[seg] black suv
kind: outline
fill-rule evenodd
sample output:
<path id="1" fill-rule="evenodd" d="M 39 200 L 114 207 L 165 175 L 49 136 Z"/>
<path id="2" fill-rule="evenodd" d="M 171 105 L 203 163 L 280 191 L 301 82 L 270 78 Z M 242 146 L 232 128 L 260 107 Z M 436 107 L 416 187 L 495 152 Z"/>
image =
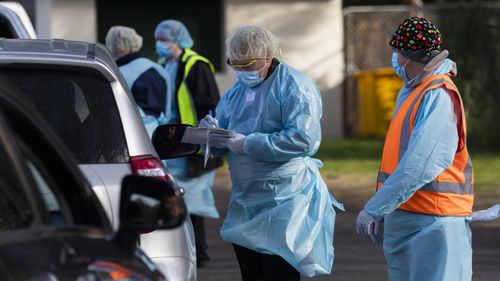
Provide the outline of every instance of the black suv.
<path id="1" fill-rule="evenodd" d="M 172 183 L 149 177 L 127 176 L 122 183 L 119 230 L 114 233 L 109 221 L 98 200 L 67 150 L 38 113 L 18 99 L 10 81 L 2 80 L 0 87 L 0 280 L 27 280 L 31 281 L 48 280 L 166 280 L 152 261 L 136 246 L 139 232 L 176 227 L 182 224 L 187 212 L 182 197 Z M 180 147 L 181 154 L 188 152 Z"/>

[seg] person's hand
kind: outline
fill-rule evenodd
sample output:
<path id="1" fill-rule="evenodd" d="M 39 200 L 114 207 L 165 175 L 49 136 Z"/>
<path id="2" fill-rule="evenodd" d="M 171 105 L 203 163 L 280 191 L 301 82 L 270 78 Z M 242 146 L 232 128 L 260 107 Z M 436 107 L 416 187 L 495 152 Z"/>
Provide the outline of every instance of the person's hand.
<path id="1" fill-rule="evenodd" d="M 207 114 L 199 123 L 198 128 L 218 128 L 218 120 L 210 115 L 211 114 Z"/>
<path id="2" fill-rule="evenodd" d="M 472 221 L 489 221 L 497 219 L 500 215 L 500 204 L 497 204 L 487 209 L 478 211 L 472 213 L 471 217 Z"/>
<path id="3" fill-rule="evenodd" d="M 373 242 L 382 241 L 383 239 L 383 219 L 376 219 L 371 215 L 363 209 L 358 215 L 356 223 L 356 229 L 358 235 L 368 235 Z"/>
<path id="4" fill-rule="evenodd" d="M 208 138 L 208 142 L 211 147 L 213 147 L 223 149 L 227 149 L 227 139 L 231 137 L 227 135 L 211 134 L 209 134 Z"/>
<path id="5" fill-rule="evenodd" d="M 227 146 L 233 153 L 243 153 L 244 151 L 244 142 L 246 137 L 245 135 L 234 132 L 232 132 L 231 136 L 232 137 L 227 140 L 228 143 Z"/>
<path id="6" fill-rule="evenodd" d="M 243 153 L 244 151 L 243 147 L 245 139 L 245 135 L 234 132 L 232 132 L 228 135 L 219 135 L 215 134 L 210 136 L 209 138 L 209 142 L 211 146 L 218 148 L 226 148 L 230 150 L 234 153 Z"/>

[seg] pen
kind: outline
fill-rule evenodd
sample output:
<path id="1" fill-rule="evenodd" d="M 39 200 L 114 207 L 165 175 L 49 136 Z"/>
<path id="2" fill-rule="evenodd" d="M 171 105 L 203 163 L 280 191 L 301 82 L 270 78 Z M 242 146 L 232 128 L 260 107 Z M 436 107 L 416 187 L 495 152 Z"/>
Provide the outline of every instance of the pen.
<path id="1" fill-rule="evenodd" d="M 213 118 L 213 122 L 214 122 L 212 125 L 212 127 L 216 128 L 217 126 L 216 124 L 217 120 L 216 120 L 214 115 L 213 114 L 212 110 L 210 108 L 209 112 L 209 116 Z"/>

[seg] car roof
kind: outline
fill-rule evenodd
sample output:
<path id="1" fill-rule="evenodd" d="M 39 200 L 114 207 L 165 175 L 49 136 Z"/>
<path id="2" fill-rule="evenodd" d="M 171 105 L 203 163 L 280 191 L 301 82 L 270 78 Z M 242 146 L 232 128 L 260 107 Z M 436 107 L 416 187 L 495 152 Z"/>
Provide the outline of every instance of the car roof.
<path id="1" fill-rule="evenodd" d="M 34 39 L 37 37 L 35 31 L 31 22 L 25 10 L 21 4 L 17 2 L 0 2 L 0 14 L 4 16 L 8 21 L 11 25 L 14 30 L 15 34 L 19 38 L 30 38 Z"/>
<path id="2" fill-rule="evenodd" d="M 78 61 L 83 62 L 99 63 L 108 68 L 108 73 L 103 73 L 109 81 L 119 80 L 126 86 L 125 82 L 121 76 L 118 68 L 111 55 L 105 46 L 99 43 L 93 43 L 60 39 L 12 39 L 0 38 L 0 62 L 8 61 L 14 63 L 32 63 L 43 62 L 62 63 L 62 62 L 78 64 Z"/>

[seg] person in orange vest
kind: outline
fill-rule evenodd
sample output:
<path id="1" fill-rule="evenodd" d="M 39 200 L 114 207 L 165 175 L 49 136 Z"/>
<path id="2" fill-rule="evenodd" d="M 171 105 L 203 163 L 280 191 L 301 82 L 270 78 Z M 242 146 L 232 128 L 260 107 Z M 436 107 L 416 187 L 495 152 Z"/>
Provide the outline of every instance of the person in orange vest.
<path id="1" fill-rule="evenodd" d="M 448 51 L 441 49 L 442 38 L 439 29 L 428 20 L 420 17 L 410 17 L 402 22 L 393 35 L 389 45 L 393 48 L 392 65 L 397 75 L 404 79 L 404 84 L 398 95 L 395 111 L 386 138 L 377 183 L 377 192 L 366 204 L 358 216 L 356 224 L 358 234 L 368 235 L 374 241 L 383 239 L 383 247 L 388 266 L 389 281 L 439 280 L 470 281 L 472 277 L 472 258 L 470 222 L 474 198 L 473 191 L 473 170 L 466 143 L 466 123 L 463 104 L 458 90 L 452 80 L 457 74 L 456 64 L 448 58 Z"/>

